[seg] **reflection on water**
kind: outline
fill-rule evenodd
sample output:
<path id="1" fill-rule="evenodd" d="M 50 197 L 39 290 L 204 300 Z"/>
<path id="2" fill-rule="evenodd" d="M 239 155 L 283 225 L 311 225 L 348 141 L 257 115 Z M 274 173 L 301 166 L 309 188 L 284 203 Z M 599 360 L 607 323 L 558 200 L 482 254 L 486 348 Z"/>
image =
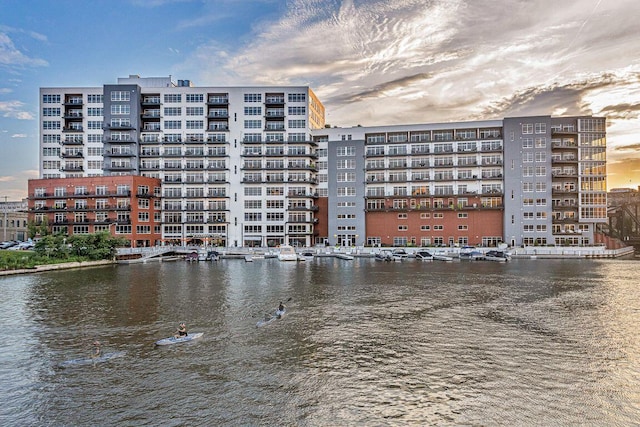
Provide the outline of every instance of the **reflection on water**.
<path id="1" fill-rule="evenodd" d="M 322 425 L 634 425 L 640 421 L 640 292 L 637 285 L 637 261 L 518 260 L 505 264 L 478 262 L 379 263 L 365 258 L 349 261 L 327 258 L 300 263 L 285 263 L 274 260 L 144 264 L 49 273 L 0 279 L 4 297 L 0 305 L 0 319 L 5 327 L 5 344 L 0 347 L 0 396 L 5 404 L 0 411 L 3 425 Z M 88 355 L 94 339 L 101 339 L 105 351 L 123 351 L 125 355 L 106 362 L 59 369 L 59 362 Z M 171 335 L 180 321 L 186 321 L 191 332 L 204 332 L 204 338 L 187 344 L 155 348 L 154 341 Z M 256 322 L 289 298 L 287 317 L 258 329 Z"/>

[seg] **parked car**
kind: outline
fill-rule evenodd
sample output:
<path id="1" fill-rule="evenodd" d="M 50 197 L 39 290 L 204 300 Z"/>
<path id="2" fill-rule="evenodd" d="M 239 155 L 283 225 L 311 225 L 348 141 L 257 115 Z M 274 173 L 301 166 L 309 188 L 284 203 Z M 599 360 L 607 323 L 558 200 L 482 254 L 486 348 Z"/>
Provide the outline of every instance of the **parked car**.
<path id="1" fill-rule="evenodd" d="M 14 241 L 7 241 L 0 243 L 0 249 L 8 249 L 17 245 L 18 245 L 18 242 Z"/>
<path id="2" fill-rule="evenodd" d="M 18 242 L 14 245 L 6 249 L 11 250 L 33 250 L 35 246 L 35 244 L 31 241 L 27 241 L 23 242 Z"/>

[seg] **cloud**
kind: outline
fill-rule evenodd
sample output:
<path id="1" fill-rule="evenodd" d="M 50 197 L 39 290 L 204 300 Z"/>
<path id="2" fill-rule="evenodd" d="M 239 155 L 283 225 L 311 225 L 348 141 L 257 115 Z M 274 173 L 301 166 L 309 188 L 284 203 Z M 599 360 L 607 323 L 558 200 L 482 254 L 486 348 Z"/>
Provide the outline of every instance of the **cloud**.
<path id="1" fill-rule="evenodd" d="M 631 119 L 637 119 L 640 115 L 640 102 L 633 104 L 627 103 L 623 103 L 614 105 L 610 105 L 601 110 L 599 113 L 606 116 L 610 119 L 620 119 L 624 120 Z"/>
<path id="2" fill-rule="evenodd" d="M 213 41 L 201 45 L 182 67 L 200 69 L 200 81 L 237 85 L 260 84 L 291 85 L 310 85 L 337 119 L 335 125 L 368 124 L 385 124 L 397 119 L 399 123 L 433 121 L 470 120 L 500 117 L 506 115 L 611 113 L 600 91 L 626 88 L 626 81 L 640 71 L 640 65 L 628 59 L 640 57 L 640 45 L 634 41 L 637 25 L 632 13 L 640 13 L 640 4 L 634 0 L 622 0 L 614 5 L 596 0 L 586 8 L 584 2 L 558 2 L 554 0 L 515 3 L 506 9 L 504 3 L 485 0 L 467 2 L 460 0 L 325 0 L 293 0 L 278 21 L 262 21 L 254 25 L 254 31 L 246 44 L 232 46 Z M 614 72 L 602 73 L 603 62 Z"/>
<path id="3" fill-rule="evenodd" d="M 11 68 L 18 67 L 37 67 L 48 66 L 48 62 L 42 59 L 29 57 L 20 50 L 16 48 L 12 40 L 9 36 L 7 30 L 11 30 L 7 27 L 3 27 L 0 33 L 0 66 L 3 66 Z M 37 33 L 30 33 L 31 36 L 36 38 L 41 41 L 45 38 Z"/>
<path id="4" fill-rule="evenodd" d="M 622 145 L 612 148 L 616 151 L 626 151 L 624 152 L 633 151 L 640 151 L 640 142 L 635 144 L 626 145 Z"/>
<path id="5" fill-rule="evenodd" d="M 29 136 L 26 134 L 15 134 L 11 135 L 11 138 L 26 138 Z"/>
<path id="6" fill-rule="evenodd" d="M 23 110 L 24 103 L 18 100 L 14 101 L 0 102 L 0 114 L 4 117 L 12 118 L 20 120 L 34 120 L 35 118 L 33 114 L 29 112 Z"/>

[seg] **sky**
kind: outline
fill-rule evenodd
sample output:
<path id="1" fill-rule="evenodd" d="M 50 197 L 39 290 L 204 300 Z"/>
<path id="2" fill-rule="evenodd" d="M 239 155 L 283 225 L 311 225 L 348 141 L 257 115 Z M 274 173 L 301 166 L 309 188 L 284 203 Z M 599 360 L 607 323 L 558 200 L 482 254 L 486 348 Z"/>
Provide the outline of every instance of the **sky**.
<path id="1" fill-rule="evenodd" d="M 18 200 L 27 196 L 27 179 L 38 178 L 39 87 L 99 87 L 130 75 L 191 80 L 196 86 L 309 85 L 325 105 L 327 123 L 333 126 L 370 126 L 495 119 L 526 115 L 590 115 L 607 117 L 608 188 L 640 187 L 640 1 L 632 0 L 163 0 L 1 0 L 0 5 L 0 200 Z"/>

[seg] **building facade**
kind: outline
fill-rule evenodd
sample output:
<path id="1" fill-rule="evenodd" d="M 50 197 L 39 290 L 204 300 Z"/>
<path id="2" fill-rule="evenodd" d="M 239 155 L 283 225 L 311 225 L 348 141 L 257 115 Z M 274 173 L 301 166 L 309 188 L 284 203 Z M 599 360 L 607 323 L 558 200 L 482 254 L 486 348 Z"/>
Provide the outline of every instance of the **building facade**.
<path id="1" fill-rule="evenodd" d="M 29 180 L 29 208 L 30 220 L 38 226 L 46 224 L 52 233 L 77 234 L 85 234 L 105 231 L 117 237 L 125 238 L 132 247 L 147 247 L 161 244 L 161 184 L 159 179 L 139 176 L 110 176 L 59 178 Z"/>
<path id="2" fill-rule="evenodd" d="M 3 241 L 26 241 L 28 238 L 28 208 L 26 200 L 18 201 L 0 201 L 0 212 L 2 220 L 1 235 Z"/>
<path id="3" fill-rule="evenodd" d="M 161 180 L 159 215 L 160 242 L 174 244 L 203 243 L 222 246 L 275 246 L 286 243 L 296 246 L 317 245 L 474 245 L 593 244 L 596 225 L 606 221 L 606 124 L 603 118 L 537 116 L 484 121 L 342 128 L 325 127 L 324 107 L 309 87 L 194 87 L 190 81 L 132 76 L 98 88 L 41 88 L 41 152 L 40 171 L 42 179 L 138 175 Z"/>

